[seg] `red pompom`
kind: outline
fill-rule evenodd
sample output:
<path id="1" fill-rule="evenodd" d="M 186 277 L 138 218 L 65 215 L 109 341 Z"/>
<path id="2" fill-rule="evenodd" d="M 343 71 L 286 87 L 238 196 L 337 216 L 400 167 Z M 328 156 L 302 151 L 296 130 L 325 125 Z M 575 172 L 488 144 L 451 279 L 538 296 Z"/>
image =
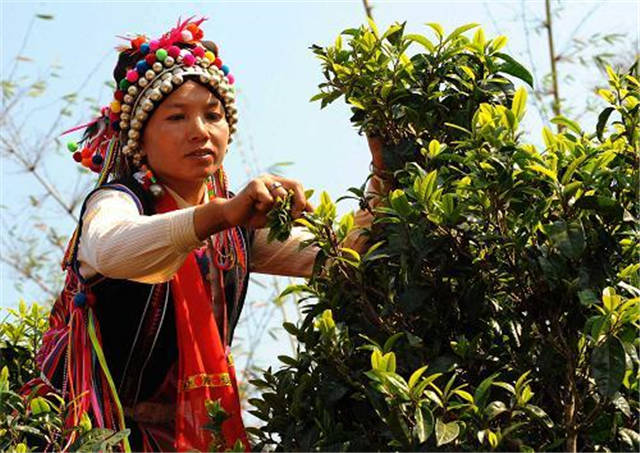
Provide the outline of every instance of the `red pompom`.
<path id="1" fill-rule="evenodd" d="M 197 46 L 191 50 L 192 54 L 196 57 L 204 57 L 205 51 L 202 47 Z"/>
<path id="2" fill-rule="evenodd" d="M 168 50 L 168 55 L 175 59 L 176 58 L 180 55 L 180 48 L 177 46 L 170 46 Z"/>
<path id="3" fill-rule="evenodd" d="M 83 158 L 90 158 L 93 153 L 93 152 L 90 148 L 86 147 L 82 149 L 81 154 Z"/>
<path id="4" fill-rule="evenodd" d="M 117 90 L 114 94 L 114 98 L 119 101 L 122 102 L 124 97 L 124 92 L 120 90 Z"/>
<path id="5" fill-rule="evenodd" d="M 147 41 L 146 40 L 144 36 L 138 36 L 138 37 L 131 41 L 131 45 L 134 49 L 138 50 L 143 43 Z"/>
<path id="6" fill-rule="evenodd" d="M 72 156 L 75 161 L 79 163 L 82 161 L 83 157 L 81 152 L 79 151 L 75 151 Z"/>
<path id="7" fill-rule="evenodd" d="M 219 68 L 221 68 L 223 64 L 221 59 L 220 58 L 216 58 L 214 61 L 214 65 L 218 67 Z"/>
<path id="8" fill-rule="evenodd" d="M 109 115 L 109 121 L 112 123 L 119 120 L 120 116 L 119 114 L 112 112 Z"/>
<path id="9" fill-rule="evenodd" d="M 150 53 L 145 56 L 145 60 L 147 64 L 152 65 L 156 62 L 156 58 L 155 53 Z"/>

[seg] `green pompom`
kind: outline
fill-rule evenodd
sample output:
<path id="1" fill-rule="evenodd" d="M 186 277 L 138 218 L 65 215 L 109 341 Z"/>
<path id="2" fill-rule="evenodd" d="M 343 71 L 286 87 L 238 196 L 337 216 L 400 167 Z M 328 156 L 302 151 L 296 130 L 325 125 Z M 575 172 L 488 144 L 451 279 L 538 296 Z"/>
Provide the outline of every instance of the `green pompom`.
<path id="1" fill-rule="evenodd" d="M 163 49 L 158 49 L 155 54 L 158 61 L 164 61 L 168 55 L 167 50 Z"/>
<path id="2" fill-rule="evenodd" d="M 67 148 L 70 152 L 74 153 L 73 152 L 77 151 L 78 147 L 78 145 L 76 142 L 72 141 L 71 141 L 67 143 Z"/>

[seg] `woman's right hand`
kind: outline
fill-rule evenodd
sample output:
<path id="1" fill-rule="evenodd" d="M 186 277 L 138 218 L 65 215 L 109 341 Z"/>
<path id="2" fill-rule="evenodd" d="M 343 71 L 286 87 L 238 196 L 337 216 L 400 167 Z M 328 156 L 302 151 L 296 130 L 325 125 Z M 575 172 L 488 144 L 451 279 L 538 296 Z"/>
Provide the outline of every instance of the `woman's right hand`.
<path id="1" fill-rule="evenodd" d="M 275 204 L 278 197 L 282 199 L 286 196 L 289 190 L 293 190 L 293 198 L 292 217 L 295 219 L 300 217 L 303 211 L 311 212 L 315 210 L 305 197 L 302 184 L 294 180 L 270 174 L 264 174 L 250 181 L 246 187 L 223 205 L 223 216 L 230 225 L 238 225 L 255 228 L 264 228 L 267 223 L 267 214 Z M 269 190 L 275 182 L 282 184 L 279 188 Z"/>

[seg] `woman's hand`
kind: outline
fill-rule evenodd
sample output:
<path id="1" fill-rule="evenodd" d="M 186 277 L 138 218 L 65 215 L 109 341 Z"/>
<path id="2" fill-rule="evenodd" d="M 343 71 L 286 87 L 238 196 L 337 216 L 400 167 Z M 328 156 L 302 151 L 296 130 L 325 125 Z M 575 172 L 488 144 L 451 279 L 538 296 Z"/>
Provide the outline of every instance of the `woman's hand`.
<path id="1" fill-rule="evenodd" d="M 294 180 L 269 174 L 265 174 L 250 181 L 246 187 L 223 205 L 223 216 L 230 225 L 239 225 L 262 229 L 267 223 L 267 214 L 274 205 L 278 196 L 283 200 L 289 190 L 293 190 L 293 199 L 292 218 L 295 219 L 300 217 L 304 211 L 313 212 L 314 208 L 305 197 L 302 184 Z M 272 189 L 273 183 L 281 183 L 280 187 Z"/>

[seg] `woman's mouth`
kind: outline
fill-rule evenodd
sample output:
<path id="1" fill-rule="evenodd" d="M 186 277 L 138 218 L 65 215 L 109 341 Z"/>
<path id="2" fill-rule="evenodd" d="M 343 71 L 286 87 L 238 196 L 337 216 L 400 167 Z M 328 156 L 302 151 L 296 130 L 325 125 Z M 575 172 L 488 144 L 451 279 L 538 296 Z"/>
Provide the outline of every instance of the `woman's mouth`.
<path id="1" fill-rule="evenodd" d="M 214 154 L 211 150 L 207 150 L 203 149 L 204 150 L 198 150 L 187 155 L 188 158 L 195 159 L 204 162 L 209 162 L 209 161 L 213 162 L 214 158 Z"/>

